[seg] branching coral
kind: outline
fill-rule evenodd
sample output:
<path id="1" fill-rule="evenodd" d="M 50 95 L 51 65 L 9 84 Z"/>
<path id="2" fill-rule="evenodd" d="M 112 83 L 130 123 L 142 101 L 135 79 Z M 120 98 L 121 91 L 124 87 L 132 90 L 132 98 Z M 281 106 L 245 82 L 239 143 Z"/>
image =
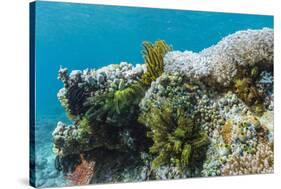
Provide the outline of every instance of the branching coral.
<path id="1" fill-rule="evenodd" d="M 259 143 L 257 147 L 257 152 L 254 154 L 247 154 L 243 156 L 237 155 L 232 156 L 228 161 L 222 168 L 222 175 L 232 175 L 253 174 L 258 174 L 273 173 L 273 163 L 274 159 L 273 154 L 273 145 L 269 143 Z"/>
<path id="2" fill-rule="evenodd" d="M 253 30 L 239 31 L 224 38 L 218 43 L 198 53 L 195 53 L 188 51 L 181 52 L 177 51 L 168 52 L 164 58 L 164 71 L 168 73 L 180 72 L 194 79 L 203 79 L 208 83 L 213 84 L 219 84 L 222 86 L 229 86 L 235 77 L 240 74 L 238 68 L 244 67 L 244 69 L 255 66 L 263 68 L 266 65 L 273 65 L 273 29 L 265 28 L 260 30 Z"/>
<path id="3" fill-rule="evenodd" d="M 86 82 L 83 80 L 81 71 L 72 71 L 68 76 L 68 72 L 66 68 L 60 68 L 59 73 L 58 79 L 60 79 L 64 84 L 64 88 L 60 89 L 60 90 L 57 95 L 59 100 L 60 100 L 61 104 L 65 109 L 68 116 L 71 120 L 75 120 L 78 119 L 81 114 L 85 113 L 85 109 L 83 108 L 83 104 L 87 98 L 88 97 L 90 96 L 90 90 L 95 90 L 96 86 Z"/>
<path id="4" fill-rule="evenodd" d="M 156 80 L 163 72 L 164 70 L 164 66 L 163 59 L 166 53 L 172 50 L 172 48 L 163 41 L 161 40 L 159 40 L 152 44 L 148 42 L 144 42 L 143 45 L 144 46 L 143 55 L 144 58 L 147 71 L 142 75 L 142 79 L 141 77 L 143 83 L 149 86 L 151 82 Z"/>
<path id="5" fill-rule="evenodd" d="M 86 120 L 82 120 L 81 123 L 82 128 L 78 125 L 72 125 L 68 126 L 61 122 L 58 122 L 56 129 L 52 132 L 54 147 L 53 145 L 53 150 L 57 155 L 62 156 L 66 156 L 72 154 L 78 154 L 84 151 L 90 150 L 100 146 L 101 145 L 97 143 L 91 139 L 90 129 L 88 124 Z"/>
<path id="6" fill-rule="evenodd" d="M 75 155 L 87 152 L 92 151 L 98 148 L 121 151 L 134 150 L 138 147 L 146 145 L 138 142 L 144 136 L 145 128 L 140 127 L 137 121 L 138 111 L 138 104 L 144 94 L 145 90 L 144 85 L 140 82 L 140 78 L 143 73 L 143 66 L 139 65 L 134 66 L 124 62 L 114 65 L 110 65 L 97 70 L 72 71 L 68 76 L 66 67 L 59 70 L 59 79 L 63 82 L 64 86 L 58 93 L 58 97 L 65 108 L 73 124 L 68 126 L 59 121 L 57 127 L 53 133 L 54 151 L 61 161 L 58 163 L 64 166 L 70 157 L 75 157 Z"/>

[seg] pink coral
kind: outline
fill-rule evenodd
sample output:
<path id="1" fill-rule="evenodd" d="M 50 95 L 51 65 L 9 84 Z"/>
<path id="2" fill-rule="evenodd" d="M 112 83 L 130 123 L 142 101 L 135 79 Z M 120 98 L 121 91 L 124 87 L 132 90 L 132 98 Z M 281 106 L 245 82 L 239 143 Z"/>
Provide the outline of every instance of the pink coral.
<path id="1" fill-rule="evenodd" d="M 81 154 L 81 160 L 82 160 L 81 164 L 78 165 L 72 173 L 67 176 L 66 175 L 66 179 L 70 181 L 73 185 L 85 185 L 90 184 L 92 178 L 94 173 L 95 162 L 93 161 L 89 161 L 85 160 L 83 156 Z"/>

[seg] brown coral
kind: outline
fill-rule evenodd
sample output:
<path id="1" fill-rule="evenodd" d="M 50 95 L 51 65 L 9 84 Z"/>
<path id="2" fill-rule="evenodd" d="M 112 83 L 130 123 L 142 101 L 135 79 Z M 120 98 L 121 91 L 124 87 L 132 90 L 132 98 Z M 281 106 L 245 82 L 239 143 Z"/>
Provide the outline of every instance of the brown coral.
<path id="1" fill-rule="evenodd" d="M 269 143 L 259 143 L 257 147 L 257 152 L 254 154 L 248 154 L 241 156 L 239 154 L 235 155 L 233 155 L 221 169 L 222 175 L 226 176 L 231 175 L 255 174 L 257 174 L 273 173 L 274 156 L 273 153 L 273 144 Z"/>
<path id="2" fill-rule="evenodd" d="M 73 185 L 85 185 L 90 184 L 92 178 L 94 173 L 95 162 L 93 161 L 88 161 L 84 159 L 83 155 L 80 155 L 81 159 L 81 163 L 77 166 L 76 167 L 74 171 L 70 174 L 66 176 L 66 179 L 70 181 Z"/>

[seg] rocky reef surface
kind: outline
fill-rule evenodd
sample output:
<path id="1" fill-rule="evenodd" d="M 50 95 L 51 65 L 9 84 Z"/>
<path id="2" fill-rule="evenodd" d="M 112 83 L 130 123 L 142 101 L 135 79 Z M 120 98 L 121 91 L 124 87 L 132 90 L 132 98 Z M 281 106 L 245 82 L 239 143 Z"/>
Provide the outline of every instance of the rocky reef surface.
<path id="1" fill-rule="evenodd" d="M 187 51 L 173 51 L 171 46 L 160 40 L 153 43 L 143 42 L 143 50 L 144 64 L 135 65 L 125 62 L 109 65 L 99 69 L 74 70 L 69 73 L 67 68 L 60 68 L 58 79 L 62 81 L 64 87 L 58 91 L 58 98 L 72 123 L 67 125 L 59 120 L 56 128 L 53 132 L 53 150 L 56 156 L 54 162 L 57 170 L 64 174 L 65 179 L 71 184 L 79 184 L 138 181 L 209 176 L 273 173 L 273 57 L 273 30 L 268 28 L 257 30 L 251 30 L 239 31 L 224 38 L 220 42 L 198 53 Z"/>

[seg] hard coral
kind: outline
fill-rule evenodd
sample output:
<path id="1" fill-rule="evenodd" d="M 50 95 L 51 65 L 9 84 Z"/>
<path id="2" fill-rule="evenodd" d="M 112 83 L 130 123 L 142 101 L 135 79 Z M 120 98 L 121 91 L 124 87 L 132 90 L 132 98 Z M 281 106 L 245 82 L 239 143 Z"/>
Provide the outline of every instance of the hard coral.
<path id="1" fill-rule="evenodd" d="M 144 42 L 143 56 L 145 64 L 134 66 L 125 62 L 109 65 L 96 70 L 72 71 L 69 75 L 66 68 L 61 68 L 59 72 L 59 78 L 64 85 L 57 95 L 59 99 L 73 123 L 68 126 L 59 122 L 53 134 L 54 148 L 58 158 L 56 162 L 57 168 L 65 173 L 78 172 L 78 176 L 74 174 L 73 182 L 82 183 L 74 179 L 81 175 L 77 165 L 82 167 L 80 153 L 86 154 L 89 159 L 100 153 L 100 157 L 95 159 L 100 170 L 96 176 L 96 182 L 128 181 L 136 177 L 130 175 L 141 175 L 138 179 L 160 179 L 189 177 L 202 175 L 206 176 L 272 172 L 273 168 L 273 150 L 272 146 L 273 134 L 273 116 L 265 116 L 273 110 L 273 29 L 264 28 L 260 30 L 252 30 L 240 31 L 226 37 L 217 44 L 198 53 L 173 51 L 164 41 L 159 40 L 154 43 Z M 139 158 L 140 154 L 148 154 L 146 159 Z M 111 158 L 112 154 L 118 154 L 119 158 Z M 241 164 L 242 168 L 233 169 L 233 165 L 239 167 Z M 104 179 L 105 175 L 112 177 Z M 126 163 L 131 164 L 129 169 Z M 145 174 L 139 172 L 143 169 Z M 260 113 L 264 114 L 260 119 Z M 126 160 L 132 160 L 133 164 Z M 116 172 L 108 174 L 109 171 Z"/>
<path id="2" fill-rule="evenodd" d="M 238 68 L 242 67 L 245 69 L 256 66 L 262 68 L 266 65 L 273 65 L 273 29 L 265 28 L 260 30 L 252 30 L 240 31 L 223 38 L 220 42 L 215 45 L 203 50 L 197 54 L 190 51 L 183 51 L 185 52 L 176 51 L 168 52 L 164 58 L 164 72 L 171 73 L 176 72 L 180 72 L 191 78 L 198 80 L 198 79 L 205 80 L 206 83 L 214 84 L 218 84 L 222 86 L 229 86 L 234 78 L 239 74 Z"/>
<path id="3" fill-rule="evenodd" d="M 246 154 L 242 156 L 239 155 L 239 154 L 232 156 L 222 168 L 222 175 L 226 176 L 228 175 L 232 175 L 253 174 L 258 174 L 273 173 L 273 163 L 274 159 L 273 154 L 273 145 L 269 143 L 259 143 L 257 147 L 257 152 L 254 154 Z"/>
<path id="4" fill-rule="evenodd" d="M 53 138 L 53 151 L 54 151 L 56 155 L 63 156 L 67 156 L 73 154 L 78 154 L 83 151 L 85 150 L 85 151 L 93 149 L 100 145 L 95 141 L 92 141 L 90 135 L 91 137 L 90 132 L 91 132 L 88 124 L 87 121 L 83 120 L 81 121 L 82 127 L 76 124 L 77 125 L 71 125 L 67 126 L 67 125 L 61 122 L 58 122 L 56 129 L 54 130 L 52 134 Z"/>
<path id="5" fill-rule="evenodd" d="M 68 170 L 67 163 L 71 160 L 76 157 L 75 155 L 99 149 L 115 150 L 124 152 L 130 150 L 134 151 L 140 146 L 145 146 L 145 143 L 141 144 L 140 142 L 145 135 L 145 128 L 139 126 L 137 121 L 138 111 L 138 104 L 144 94 L 145 89 L 140 81 L 140 78 L 144 70 L 142 65 L 133 66 L 125 62 L 119 64 L 106 66 L 97 70 L 72 71 L 69 75 L 66 68 L 59 69 L 59 79 L 63 82 L 64 86 L 58 93 L 58 97 L 74 124 L 68 126 L 59 121 L 57 127 L 53 133 L 53 148 L 55 153 L 59 158 L 58 167 L 62 166 L 64 172 Z"/>

